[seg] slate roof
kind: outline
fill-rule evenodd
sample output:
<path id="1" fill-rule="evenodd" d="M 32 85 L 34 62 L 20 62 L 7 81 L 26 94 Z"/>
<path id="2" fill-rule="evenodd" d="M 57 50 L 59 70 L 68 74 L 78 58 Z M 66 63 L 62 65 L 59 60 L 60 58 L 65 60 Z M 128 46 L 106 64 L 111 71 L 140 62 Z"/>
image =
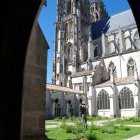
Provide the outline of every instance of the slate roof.
<path id="1" fill-rule="evenodd" d="M 78 72 L 74 74 L 71 75 L 72 78 L 80 76 L 89 75 L 95 70 L 86 70 L 84 71 Z"/>
<path id="2" fill-rule="evenodd" d="M 112 16 L 108 18 L 105 18 L 101 20 L 94 23 L 92 23 L 91 32 L 92 30 L 92 35 L 93 39 L 97 39 L 97 38 L 101 37 L 103 31 L 105 34 L 113 32 L 119 29 L 119 26 L 122 30 L 123 29 L 127 27 L 137 26 L 136 25 L 136 24 L 133 14 L 131 10 L 127 10 Z"/>
<path id="3" fill-rule="evenodd" d="M 82 91 L 78 91 L 73 89 L 71 89 L 67 87 L 57 85 L 47 84 L 46 87 L 48 90 L 52 90 L 57 91 L 68 93 L 79 94 L 83 94 L 83 92 Z"/>
<path id="4" fill-rule="evenodd" d="M 117 85 L 122 84 L 120 85 L 125 84 L 132 84 L 133 83 L 134 84 L 136 80 L 135 80 L 133 76 L 131 76 L 129 77 L 121 78 L 117 78 L 116 77 L 115 82 Z M 101 87 L 110 86 L 112 84 L 111 80 L 107 80 L 109 81 L 104 82 L 95 86 L 98 88 L 99 87 L 100 88 Z M 140 79 L 140 76 L 139 77 Z"/>

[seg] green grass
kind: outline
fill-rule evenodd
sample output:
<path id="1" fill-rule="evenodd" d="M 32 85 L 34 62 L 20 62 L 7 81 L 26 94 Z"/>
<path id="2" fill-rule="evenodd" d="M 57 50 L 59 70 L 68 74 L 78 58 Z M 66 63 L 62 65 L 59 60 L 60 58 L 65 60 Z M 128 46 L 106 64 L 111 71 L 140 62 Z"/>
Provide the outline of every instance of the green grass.
<path id="1" fill-rule="evenodd" d="M 140 128 L 133 128 L 128 131 L 120 130 L 116 132 L 118 133 L 113 134 L 101 133 L 100 131 L 96 131 L 97 136 L 102 140 L 122 140 L 123 139 L 132 137 L 140 133 Z"/>
<path id="2" fill-rule="evenodd" d="M 122 130 L 118 130 L 117 133 L 113 134 L 102 133 L 101 131 L 97 130 L 93 130 L 93 131 L 97 136 L 100 140 L 120 140 L 134 136 L 138 134 L 140 134 L 140 128 L 132 128 L 128 131 Z M 74 134 L 70 133 L 66 133 L 64 129 L 56 128 L 51 128 L 46 130 L 48 130 L 48 132 L 46 132 L 46 134 L 50 140 L 72 140 L 76 139 L 77 136 Z"/>
<path id="3" fill-rule="evenodd" d="M 114 121 L 116 124 L 120 124 L 123 123 L 125 125 L 140 125 L 140 119 L 138 118 L 139 119 L 135 118 L 128 118 L 130 119 L 126 119 L 120 120 L 122 119 L 116 119 L 118 120 Z"/>
<path id="4" fill-rule="evenodd" d="M 56 128 L 49 128 L 51 129 L 46 129 L 49 131 L 45 133 L 49 139 L 50 140 L 72 140 L 76 139 L 76 135 L 75 135 L 71 133 L 66 133 L 64 129 L 58 128 L 60 129 Z"/>

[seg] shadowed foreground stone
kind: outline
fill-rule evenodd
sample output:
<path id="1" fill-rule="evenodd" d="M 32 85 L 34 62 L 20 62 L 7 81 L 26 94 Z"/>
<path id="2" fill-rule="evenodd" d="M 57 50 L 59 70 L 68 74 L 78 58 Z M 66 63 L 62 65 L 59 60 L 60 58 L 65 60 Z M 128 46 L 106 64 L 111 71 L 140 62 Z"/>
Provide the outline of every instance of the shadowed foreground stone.
<path id="1" fill-rule="evenodd" d="M 46 73 L 47 57 L 47 53 L 48 45 L 46 41 L 38 24 L 37 22 L 33 28 L 30 41 L 28 47 L 25 65 L 24 72 L 23 94 L 23 103 L 22 128 L 22 132 L 23 140 L 46 140 L 45 131 L 45 103 L 46 83 Z"/>

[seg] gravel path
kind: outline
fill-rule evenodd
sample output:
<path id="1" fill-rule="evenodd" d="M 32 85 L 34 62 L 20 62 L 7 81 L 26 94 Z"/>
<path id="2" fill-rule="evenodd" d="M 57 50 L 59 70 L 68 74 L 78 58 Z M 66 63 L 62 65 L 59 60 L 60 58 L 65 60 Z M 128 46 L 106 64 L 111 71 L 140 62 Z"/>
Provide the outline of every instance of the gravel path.
<path id="1" fill-rule="evenodd" d="M 136 136 L 126 139 L 123 140 L 140 140 L 140 135 L 136 135 Z"/>

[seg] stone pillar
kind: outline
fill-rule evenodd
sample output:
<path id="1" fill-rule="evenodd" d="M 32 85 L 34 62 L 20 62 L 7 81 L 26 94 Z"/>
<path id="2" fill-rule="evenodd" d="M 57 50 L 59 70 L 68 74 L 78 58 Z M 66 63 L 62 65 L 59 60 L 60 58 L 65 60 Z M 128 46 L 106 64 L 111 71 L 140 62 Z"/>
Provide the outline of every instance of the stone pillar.
<path id="1" fill-rule="evenodd" d="M 22 124 L 21 128 L 22 134 L 22 140 L 37 140 L 35 139 L 41 140 L 45 140 L 45 108 L 46 88 L 46 63 L 47 65 L 46 58 L 46 52 L 45 39 L 42 33 L 38 24 L 37 25 L 37 22 L 33 28 L 30 41 L 28 45 L 27 53 L 25 61 L 23 83 L 23 91 L 22 96 L 23 94 L 22 109 Z"/>
<path id="2" fill-rule="evenodd" d="M 65 97 L 64 93 L 60 93 L 62 94 L 61 97 L 60 105 L 61 109 L 61 114 L 62 116 L 66 115 L 65 110 L 66 110 Z"/>
<path id="3" fill-rule="evenodd" d="M 58 33 L 58 39 L 57 43 L 58 43 L 57 53 L 60 53 L 61 51 L 61 30 L 59 30 Z"/>
<path id="4" fill-rule="evenodd" d="M 78 117 L 79 113 L 79 95 L 77 93 L 75 96 L 76 100 L 75 105 L 75 113 Z"/>
<path id="5" fill-rule="evenodd" d="M 137 80 L 136 83 L 136 85 L 138 89 L 138 95 L 137 93 L 138 99 L 138 105 L 137 110 L 138 108 L 137 112 L 138 110 L 138 115 L 140 118 L 140 80 Z"/>
<path id="6" fill-rule="evenodd" d="M 94 73 L 93 72 L 90 78 L 90 84 L 89 88 L 88 101 L 89 111 L 89 115 L 94 116 L 98 115 L 97 114 L 97 105 L 96 92 L 94 84 L 93 77 Z"/>
<path id="7" fill-rule="evenodd" d="M 118 95 L 118 90 L 116 84 L 117 83 L 113 83 L 112 85 L 113 95 L 112 94 L 113 98 L 113 106 L 114 114 L 113 112 L 115 118 L 115 116 L 120 116 L 119 102 Z"/>
<path id="8" fill-rule="evenodd" d="M 84 56 L 83 48 L 84 47 L 80 46 L 80 55 L 79 53 L 80 57 L 80 61 L 83 62 L 84 62 L 84 58 L 83 54 Z"/>
<path id="9" fill-rule="evenodd" d="M 110 101 L 110 108 L 111 116 L 109 117 L 114 117 L 114 100 L 113 95 L 112 93 L 109 97 Z"/>
<path id="10" fill-rule="evenodd" d="M 53 103 L 52 112 L 53 117 L 55 117 L 55 101 L 53 99 Z"/>
<path id="11" fill-rule="evenodd" d="M 105 48 L 106 46 L 106 42 L 105 35 L 106 34 L 102 33 L 102 57 L 104 57 L 106 52 Z"/>
<path id="12" fill-rule="evenodd" d="M 119 52 L 121 53 L 125 50 L 123 41 L 124 37 L 123 39 L 123 33 L 120 27 L 119 29 Z"/>
<path id="13" fill-rule="evenodd" d="M 68 77 L 68 87 L 72 89 L 72 78 L 70 77 Z"/>
<path id="14" fill-rule="evenodd" d="M 139 78 L 137 66 L 135 63 L 134 70 L 134 77 L 136 81 L 139 81 Z"/>
<path id="15" fill-rule="evenodd" d="M 94 58 L 94 51 L 92 38 L 90 33 L 89 37 L 88 46 L 88 59 L 89 59 L 93 60 Z"/>
<path id="16" fill-rule="evenodd" d="M 72 0 L 73 6 L 73 72 L 75 73 L 77 70 L 77 55 L 78 47 L 77 49 L 78 45 L 78 40 L 76 39 L 78 39 L 77 35 L 78 33 L 77 26 L 78 24 L 77 19 L 76 4 L 76 0 Z"/>
<path id="17" fill-rule="evenodd" d="M 115 81 L 113 69 L 111 67 L 110 72 L 110 79 L 113 84 Z"/>
<path id="18" fill-rule="evenodd" d="M 77 32 L 78 32 L 77 36 L 78 34 L 78 52 L 79 52 L 78 56 L 80 56 L 78 59 L 82 58 L 81 57 L 81 53 L 82 53 L 84 52 L 80 50 L 82 49 L 81 46 L 81 4 L 79 0 L 77 3 L 77 16 L 78 20 L 77 18 L 78 22 L 77 24 L 78 24 L 77 28 L 78 28 Z M 82 59 L 82 61 L 83 61 L 83 60 Z"/>
<path id="19" fill-rule="evenodd" d="M 52 104 L 51 93 L 47 88 L 46 91 L 46 116 L 45 114 L 46 118 L 50 117 L 51 114 L 52 116 Z"/>
<path id="20" fill-rule="evenodd" d="M 97 105 L 96 96 L 96 92 L 95 87 L 91 84 L 90 83 L 89 92 L 88 99 L 89 113 L 90 116 L 96 116 L 97 114 Z"/>
<path id="21" fill-rule="evenodd" d="M 76 54 L 74 54 L 73 57 L 73 73 L 76 73 L 77 69 L 77 65 L 76 62 L 77 64 L 76 60 L 77 62 L 76 58 Z"/>

